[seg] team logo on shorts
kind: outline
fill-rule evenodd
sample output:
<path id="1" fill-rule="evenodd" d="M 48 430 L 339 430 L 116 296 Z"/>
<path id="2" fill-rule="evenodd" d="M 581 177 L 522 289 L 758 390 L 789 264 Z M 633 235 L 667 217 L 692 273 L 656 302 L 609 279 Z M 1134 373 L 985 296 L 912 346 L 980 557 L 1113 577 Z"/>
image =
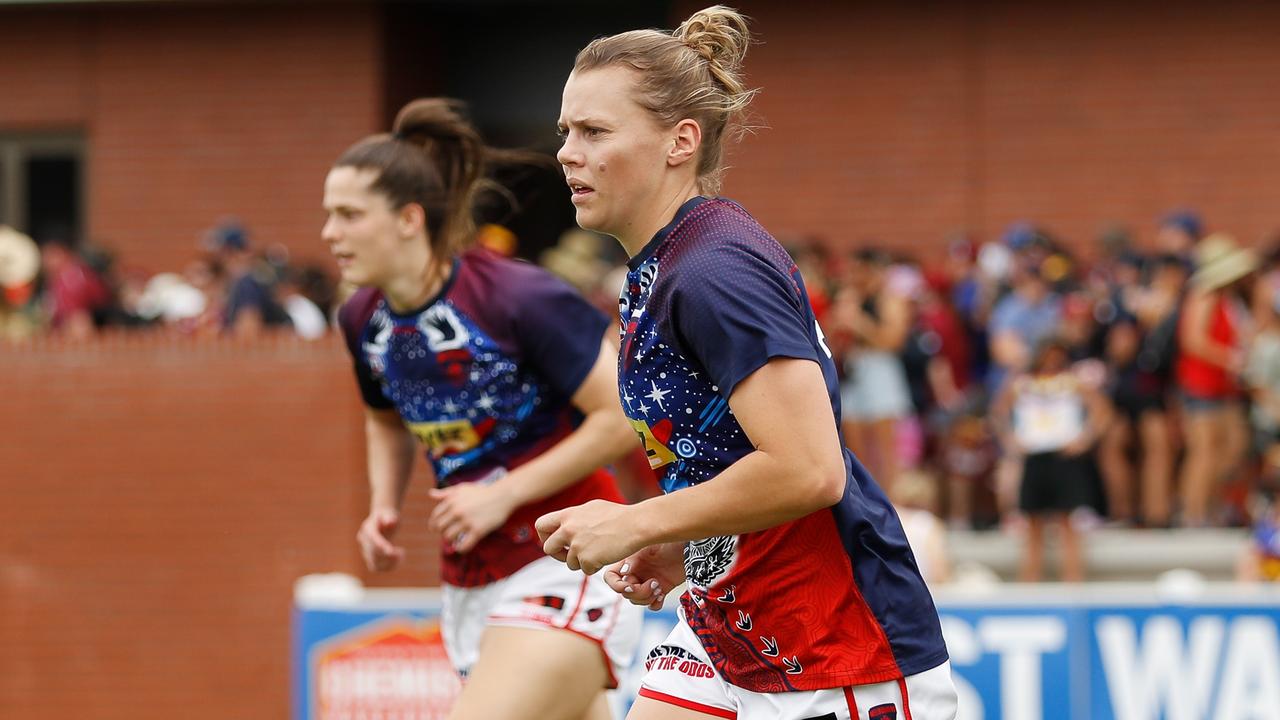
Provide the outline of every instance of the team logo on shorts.
<path id="1" fill-rule="evenodd" d="M 873 707 L 868 711 L 868 716 L 869 720 L 897 720 L 897 712 L 896 705 L 891 704 L 884 704 Z"/>
<path id="2" fill-rule="evenodd" d="M 710 586 L 726 572 L 732 563 L 736 545 L 737 536 L 719 536 L 689 543 L 684 548 L 684 559 L 687 578 L 692 585 L 705 588 Z"/>

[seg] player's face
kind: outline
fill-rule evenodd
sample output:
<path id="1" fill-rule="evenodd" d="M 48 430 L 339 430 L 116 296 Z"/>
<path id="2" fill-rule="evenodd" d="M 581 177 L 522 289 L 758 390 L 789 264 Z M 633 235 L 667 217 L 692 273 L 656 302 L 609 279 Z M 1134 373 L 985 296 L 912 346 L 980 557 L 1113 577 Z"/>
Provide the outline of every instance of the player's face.
<path id="1" fill-rule="evenodd" d="M 658 201 L 660 188 L 666 168 L 665 156 L 671 141 L 651 113 L 635 101 L 635 70 L 618 66 L 571 73 L 564 89 L 558 127 L 565 141 L 557 156 L 570 186 L 578 224 L 582 227 L 621 238 L 630 237 L 632 229 L 645 221 L 647 211 Z"/>
<path id="2" fill-rule="evenodd" d="M 360 286 L 380 284 L 392 275 L 400 241 L 396 214 L 383 194 L 369 189 L 377 177 L 376 171 L 345 166 L 333 168 L 326 178 L 324 192 L 324 207 L 328 217 L 323 227 L 321 236 L 336 260 L 344 281 Z"/>

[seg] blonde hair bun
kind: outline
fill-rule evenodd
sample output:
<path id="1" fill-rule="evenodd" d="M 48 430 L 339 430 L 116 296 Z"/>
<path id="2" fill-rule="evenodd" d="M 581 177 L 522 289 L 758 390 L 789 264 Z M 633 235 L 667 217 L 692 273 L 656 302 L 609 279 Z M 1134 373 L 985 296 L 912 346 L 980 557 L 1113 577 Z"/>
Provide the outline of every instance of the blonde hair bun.
<path id="1" fill-rule="evenodd" d="M 721 5 L 717 5 L 696 12 L 681 24 L 674 33 L 675 36 L 705 59 L 736 75 L 743 63 L 751 39 L 746 18 L 735 10 Z"/>

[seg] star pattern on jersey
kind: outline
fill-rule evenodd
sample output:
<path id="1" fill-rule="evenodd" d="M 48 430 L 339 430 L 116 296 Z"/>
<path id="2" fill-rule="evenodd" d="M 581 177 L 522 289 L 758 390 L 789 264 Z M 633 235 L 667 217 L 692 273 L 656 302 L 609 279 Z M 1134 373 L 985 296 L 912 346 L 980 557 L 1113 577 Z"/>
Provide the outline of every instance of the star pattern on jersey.
<path id="1" fill-rule="evenodd" d="M 657 387 L 656 382 L 651 380 L 650 382 L 652 390 L 646 397 L 655 401 L 658 405 L 660 410 L 665 410 L 663 403 L 666 396 L 672 392 L 669 390 L 661 390 Z"/>
<path id="2" fill-rule="evenodd" d="M 671 343 L 666 342 L 647 313 L 652 282 L 633 271 L 624 285 L 620 306 L 628 309 L 635 322 L 621 329 L 623 352 L 619 359 L 619 386 L 625 412 L 634 423 L 641 423 L 649 431 L 642 435 L 651 464 L 662 463 L 656 467 L 663 489 L 669 492 L 710 479 L 735 460 L 753 449 L 716 384 L 712 381 L 706 368 L 696 366 Z M 740 605 L 740 586 L 728 585 L 708 593 L 709 588 L 690 587 L 690 610 L 699 611 L 714 602 L 726 609 L 726 624 L 755 645 L 761 659 L 773 665 L 783 676 L 794 676 L 805 671 L 798 658 L 787 651 L 787 637 L 780 642 L 776 633 Z M 723 567 L 716 570 L 710 583 L 730 572 L 738 552 L 732 547 Z M 706 557 L 686 557 L 686 573 L 690 572 L 689 562 L 706 564 Z"/>
<path id="3" fill-rule="evenodd" d="M 528 370 L 522 369 L 473 321 L 446 299 L 430 308 L 435 322 L 425 331 L 423 320 L 390 314 L 383 302 L 372 315 L 362 348 L 383 389 L 407 425 L 422 427 L 420 439 L 430 438 L 439 444 L 428 453 L 440 484 L 447 484 L 449 476 L 470 467 L 504 460 L 496 454 L 521 451 L 513 446 L 531 426 L 556 422 L 539 414 L 551 389 Z M 454 339 L 466 339 L 433 349 L 432 344 L 440 345 L 440 327 L 450 328 Z"/>

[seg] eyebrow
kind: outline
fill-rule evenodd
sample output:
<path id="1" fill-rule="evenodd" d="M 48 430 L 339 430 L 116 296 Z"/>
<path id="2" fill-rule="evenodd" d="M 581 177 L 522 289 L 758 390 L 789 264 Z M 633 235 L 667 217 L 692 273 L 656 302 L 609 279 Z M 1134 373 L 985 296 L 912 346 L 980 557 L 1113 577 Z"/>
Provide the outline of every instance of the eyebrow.
<path id="1" fill-rule="evenodd" d="M 558 126 L 563 127 L 567 125 L 606 125 L 610 123 L 601 118 L 588 116 L 573 119 L 568 121 L 562 120 L 558 120 Z"/>

